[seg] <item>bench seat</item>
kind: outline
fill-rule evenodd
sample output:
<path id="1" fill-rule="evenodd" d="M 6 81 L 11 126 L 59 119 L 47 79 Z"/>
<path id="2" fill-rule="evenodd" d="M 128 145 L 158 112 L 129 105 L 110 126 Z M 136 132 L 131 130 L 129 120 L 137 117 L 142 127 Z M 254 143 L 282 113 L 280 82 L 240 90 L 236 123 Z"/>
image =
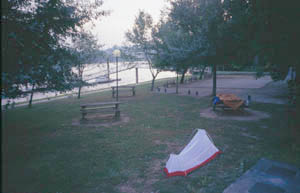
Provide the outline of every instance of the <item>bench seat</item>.
<path id="1" fill-rule="evenodd" d="M 213 104 L 213 110 L 215 110 L 215 108 L 222 108 L 224 111 L 225 109 L 230 110 L 228 109 L 232 110 L 232 108 L 228 106 L 224 105 L 224 103 L 219 103 L 217 104 Z M 244 104 L 239 107 L 240 109 L 249 108 L 249 106 L 247 106 Z"/>
<path id="2" fill-rule="evenodd" d="M 118 86 L 118 96 L 121 90 L 122 92 L 127 91 L 132 92 L 132 96 L 135 96 L 136 92 L 135 91 L 135 86 Z M 115 98 L 116 90 L 117 87 L 115 86 L 110 87 L 112 88 L 112 98 Z"/>
<path id="3" fill-rule="evenodd" d="M 118 110 L 118 109 L 114 107 L 110 107 L 108 108 L 100 108 L 86 109 L 82 109 L 79 111 L 84 112 L 101 112 L 114 111 Z"/>
<path id="4" fill-rule="evenodd" d="M 81 110 L 82 118 L 83 119 L 85 119 L 85 116 L 90 113 L 94 113 L 111 114 L 115 114 L 115 116 L 117 119 L 120 115 L 119 104 L 121 104 L 121 102 L 117 102 L 116 101 L 112 102 L 109 102 L 95 103 L 79 105 L 81 106 L 80 112 Z"/>

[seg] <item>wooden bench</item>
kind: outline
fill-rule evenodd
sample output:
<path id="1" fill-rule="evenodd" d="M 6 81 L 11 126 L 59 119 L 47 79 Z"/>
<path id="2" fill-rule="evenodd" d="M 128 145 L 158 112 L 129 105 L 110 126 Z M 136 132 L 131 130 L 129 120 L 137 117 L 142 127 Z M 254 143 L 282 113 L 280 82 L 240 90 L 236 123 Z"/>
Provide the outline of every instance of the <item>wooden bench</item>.
<path id="1" fill-rule="evenodd" d="M 213 110 L 214 112 L 216 108 L 222 108 L 224 110 L 232 110 L 232 108 L 228 106 L 227 106 L 222 102 L 216 104 L 212 104 L 213 106 Z M 246 105 L 245 102 L 238 108 L 242 110 L 245 108 L 249 108 L 249 105 Z"/>
<path id="2" fill-rule="evenodd" d="M 80 110 L 82 114 L 82 119 L 85 119 L 85 116 L 90 113 L 97 113 L 110 114 L 114 114 L 115 118 L 119 118 L 120 117 L 120 113 L 119 104 L 121 104 L 121 102 L 120 102 L 112 101 L 114 102 L 109 102 L 93 103 L 80 105 L 81 109 Z"/>
<path id="3" fill-rule="evenodd" d="M 118 86 L 118 94 L 120 94 L 120 91 L 130 91 L 132 92 L 132 96 L 135 96 L 135 86 Z M 115 86 L 110 87 L 112 88 L 112 98 L 116 98 L 115 97 L 117 90 L 116 91 L 117 87 Z"/>

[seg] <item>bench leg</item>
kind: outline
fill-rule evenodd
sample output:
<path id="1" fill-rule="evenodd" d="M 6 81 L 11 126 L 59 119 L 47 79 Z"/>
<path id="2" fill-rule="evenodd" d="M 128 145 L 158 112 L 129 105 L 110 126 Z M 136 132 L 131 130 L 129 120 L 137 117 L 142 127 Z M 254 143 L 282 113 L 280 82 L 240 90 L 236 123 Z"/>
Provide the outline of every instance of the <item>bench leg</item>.
<path id="1" fill-rule="evenodd" d="M 83 120 L 87 119 L 84 117 L 88 114 L 86 113 L 82 113 L 82 120 Z"/>
<path id="2" fill-rule="evenodd" d="M 115 98 L 115 91 L 113 89 L 112 94 L 112 98 Z"/>
<path id="3" fill-rule="evenodd" d="M 135 89 L 133 89 L 133 90 L 132 93 L 133 91 L 133 96 L 135 96 Z"/>
<path id="4" fill-rule="evenodd" d="M 120 118 L 120 111 L 118 109 L 115 113 L 115 118 Z"/>

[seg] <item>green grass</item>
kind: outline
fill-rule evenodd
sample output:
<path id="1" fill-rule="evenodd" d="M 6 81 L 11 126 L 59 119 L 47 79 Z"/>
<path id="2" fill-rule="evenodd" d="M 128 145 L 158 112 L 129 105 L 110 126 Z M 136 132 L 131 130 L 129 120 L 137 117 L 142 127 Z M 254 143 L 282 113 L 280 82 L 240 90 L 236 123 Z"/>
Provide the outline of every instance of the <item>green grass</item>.
<path id="1" fill-rule="evenodd" d="M 79 107 L 81 103 L 107 101 L 111 100 L 111 92 L 104 92 L 85 95 L 79 100 L 75 98 L 69 98 L 38 104 L 34 104 L 32 108 L 21 107 L 2 112 L 2 186 L 3 192 L 134 192 L 195 192 L 216 193 L 221 192 L 253 165 L 262 157 L 289 163 L 300 167 L 300 144 L 296 141 L 300 133 L 292 129 L 296 127 L 295 117 L 288 113 L 289 107 L 285 105 L 265 104 L 259 103 L 253 104 L 252 109 L 266 112 L 271 114 L 271 118 L 258 121 L 220 121 L 200 117 L 200 110 L 209 107 L 209 98 L 196 99 L 192 97 L 149 93 L 149 83 L 137 87 L 137 97 L 129 98 L 127 102 L 121 105 L 121 114 L 129 117 L 129 121 L 118 125 L 102 126 L 72 125 L 73 122 L 80 119 Z M 208 164 L 193 172 L 186 177 L 178 177 L 166 178 L 163 169 L 170 153 L 179 153 L 190 138 L 194 128 L 202 128 L 207 130 L 217 146 L 223 153 Z M 162 85 L 163 81 L 158 81 L 158 85 Z"/>

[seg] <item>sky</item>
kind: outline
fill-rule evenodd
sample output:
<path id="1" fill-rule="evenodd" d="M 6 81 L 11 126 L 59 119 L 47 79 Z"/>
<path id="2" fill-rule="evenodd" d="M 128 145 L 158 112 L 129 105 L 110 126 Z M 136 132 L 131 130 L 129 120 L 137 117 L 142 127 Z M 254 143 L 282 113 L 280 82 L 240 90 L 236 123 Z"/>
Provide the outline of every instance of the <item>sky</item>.
<path id="1" fill-rule="evenodd" d="M 122 45 L 123 42 L 125 42 L 125 34 L 128 30 L 132 29 L 135 18 L 140 10 L 144 10 L 151 15 L 155 23 L 159 20 L 161 11 L 167 4 L 166 0 L 104 0 L 103 7 L 102 5 L 103 10 L 109 10 L 112 12 L 107 16 L 103 17 L 98 21 L 95 22 L 95 26 L 92 30 L 92 32 L 99 40 L 99 44 L 104 44 L 104 48 L 109 48 L 115 45 Z"/>

